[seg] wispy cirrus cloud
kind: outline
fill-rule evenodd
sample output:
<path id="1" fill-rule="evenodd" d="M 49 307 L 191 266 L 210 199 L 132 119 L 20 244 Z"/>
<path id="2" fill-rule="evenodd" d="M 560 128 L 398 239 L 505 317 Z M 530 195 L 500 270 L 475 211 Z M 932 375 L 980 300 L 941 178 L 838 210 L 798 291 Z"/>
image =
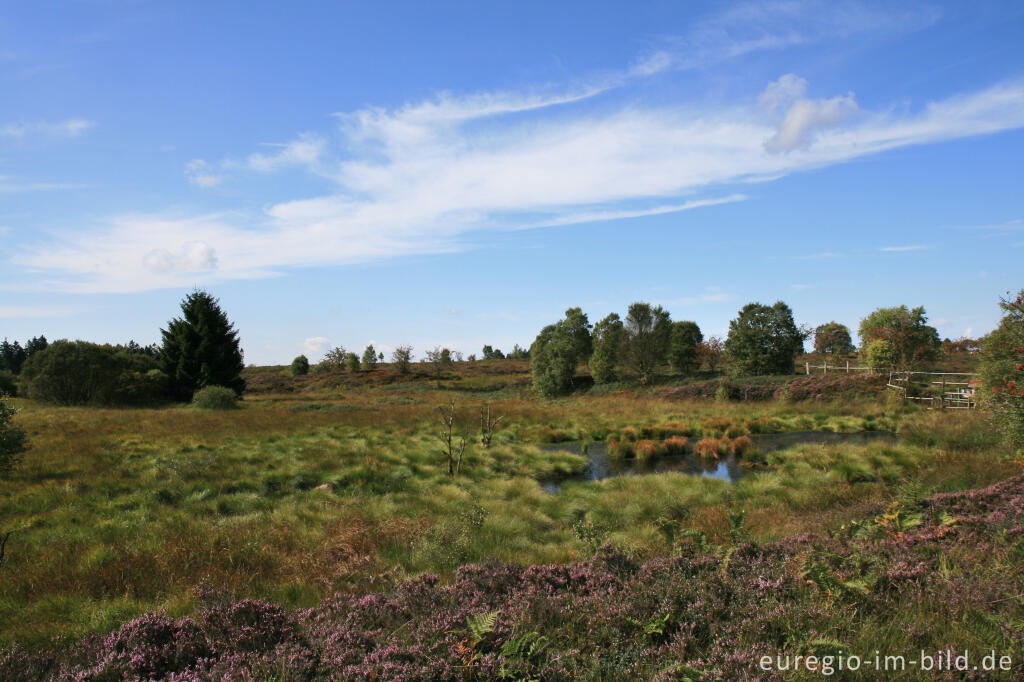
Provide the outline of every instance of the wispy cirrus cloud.
<path id="1" fill-rule="evenodd" d="M 859 2 L 834 3 L 827 0 L 771 0 L 737 3 L 703 17 L 684 35 L 668 37 L 661 46 L 649 53 L 633 67 L 638 70 L 700 69 L 755 53 L 777 51 L 793 47 L 846 39 L 862 34 L 894 33 L 903 34 L 922 29 L 935 23 L 941 16 L 939 9 L 923 4 L 904 4 L 899 7 Z"/>
<path id="2" fill-rule="evenodd" d="M 272 153 L 254 153 L 248 156 L 245 164 L 252 170 L 267 173 L 276 171 L 282 168 L 294 166 L 313 166 L 319 161 L 326 145 L 326 140 L 320 136 L 310 133 L 301 134 L 296 140 L 282 144 L 274 144 L 268 143 L 263 145 L 277 150 Z"/>
<path id="3" fill-rule="evenodd" d="M 216 187 L 223 182 L 224 176 L 220 174 L 206 161 L 202 159 L 194 159 L 186 164 L 185 169 L 185 175 L 189 183 L 199 187 L 206 188 Z"/>
<path id="4" fill-rule="evenodd" d="M 521 91 L 445 93 L 393 108 L 369 106 L 334 114 L 335 129 L 298 133 L 289 141 L 260 147 L 247 156 L 213 162 L 197 159 L 184 168 L 187 181 L 209 189 L 232 177 L 232 189 L 243 189 L 246 178 L 286 170 L 310 173 L 318 189 L 266 206 L 259 196 L 233 213 L 113 215 L 81 231 L 65 232 L 14 255 L 15 264 L 46 273 L 49 288 L 87 292 L 130 291 L 277 275 L 291 268 L 358 263 L 412 254 L 446 253 L 468 248 L 465 236 L 472 231 L 534 229 L 687 211 L 747 199 L 734 185 L 766 181 L 899 148 L 1024 127 L 1024 82 L 1012 80 L 924 104 L 865 109 L 851 92 L 817 92 L 798 74 L 789 73 L 732 103 L 645 101 L 640 93 L 627 101 L 615 95 L 621 86 L 675 70 L 703 68 L 752 53 L 845 38 L 865 32 L 915 30 L 936 20 L 932 10 L 807 1 L 739 4 L 702 19 L 684 36 L 667 39 L 619 70 L 594 74 L 561 87 L 548 84 Z M 841 253 L 825 252 L 793 257 L 802 260 L 837 258 Z"/>
<path id="5" fill-rule="evenodd" d="M 843 256 L 843 253 L 827 251 L 825 252 L 819 252 L 811 254 L 801 255 L 792 257 L 796 260 L 818 260 L 838 258 Z"/>
<path id="6" fill-rule="evenodd" d="M 720 287 L 714 286 L 706 288 L 706 291 L 700 294 L 680 297 L 669 300 L 663 300 L 657 301 L 660 305 L 669 306 L 691 306 L 705 304 L 723 303 L 733 301 L 737 299 L 737 295 L 723 291 Z"/>
<path id="7" fill-rule="evenodd" d="M 880 247 L 878 251 L 885 252 L 906 252 L 921 251 L 929 249 L 929 247 L 924 245 L 901 245 L 897 246 L 890 246 Z"/>
<path id="8" fill-rule="evenodd" d="M 336 193 L 276 203 L 256 212 L 177 218 L 160 215 L 120 215 L 86 234 L 65 234 L 54 243 L 17 255 L 18 264 L 52 272 L 59 286 L 74 291 L 129 291 L 227 279 L 268 276 L 293 267 L 347 264 L 411 254 L 446 253 L 464 248 L 461 236 L 476 229 L 521 229 L 663 213 L 740 200 L 742 194 L 706 195 L 719 186 L 780 177 L 897 148 L 1024 127 L 1024 83 L 1009 82 L 924 105 L 915 112 L 859 111 L 855 119 L 817 129 L 782 155 L 766 150 L 766 142 L 780 135 L 779 121 L 766 118 L 762 108 L 737 106 L 707 108 L 652 106 L 587 107 L 588 94 L 579 92 L 549 95 L 498 93 L 458 97 L 448 94 L 393 110 L 372 108 L 341 115 L 334 145 L 319 142 L 304 150 L 286 146 L 278 153 L 335 183 Z M 265 157 L 260 173 L 284 166 L 274 157 Z M 795 257 L 806 260 L 839 257 L 839 253 L 827 252 Z M 803 83 L 791 92 L 806 92 Z"/>
<path id="9" fill-rule="evenodd" d="M 38 121 L 26 122 L 13 122 L 0 125 L 0 137 L 19 139 L 35 136 L 41 136 L 75 138 L 96 125 L 93 121 L 75 118 L 57 122 Z"/>

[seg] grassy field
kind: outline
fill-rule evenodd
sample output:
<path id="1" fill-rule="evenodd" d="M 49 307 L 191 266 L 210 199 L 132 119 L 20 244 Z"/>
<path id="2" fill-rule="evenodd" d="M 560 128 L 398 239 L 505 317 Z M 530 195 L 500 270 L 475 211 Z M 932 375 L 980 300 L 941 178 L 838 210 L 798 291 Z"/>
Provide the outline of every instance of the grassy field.
<path id="1" fill-rule="evenodd" d="M 894 499 L 989 485 L 1021 470 L 976 413 L 938 414 L 887 403 L 883 396 L 848 400 L 728 402 L 666 400 L 666 387 L 585 393 L 548 403 L 530 395 L 526 362 L 488 362 L 437 380 L 425 374 L 404 377 L 382 369 L 367 374 L 290 378 L 279 368 L 250 369 L 251 391 L 240 410 L 55 408 L 21 401 L 19 420 L 30 433 L 32 448 L 21 467 L 0 484 L 0 529 L 12 532 L 0 578 L 0 641 L 39 644 L 55 636 L 108 631 L 143 612 L 161 608 L 178 615 L 195 612 L 194 586 L 202 584 L 292 607 L 312 606 L 335 592 L 368 593 L 427 571 L 448 580 L 460 565 L 492 559 L 525 564 L 583 561 L 607 541 L 640 560 L 670 553 L 677 530 L 698 531 L 712 544 L 726 542 L 739 518 L 748 537 L 761 543 L 807 532 L 826 532 L 883 510 Z M 762 430 L 767 422 L 773 430 L 893 430 L 902 434 L 898 444 L 803 446 L 767 455 L 747 454 L 748 474 L 737 483 L 677 473 L 607 479 L 596 483 L 566 483 L 557 495 L 544 492 L 537 479 L 584 468 L 582 455 L 538 447 L 555 441 L 618 438 L 626 430 L 657 433 L 664 424 L 697 440 Z M 441 447 L 438 407 L 452 402 L 469 443 L 461 473 L 450 479 Z M 487 403 L 502 420 L 490 448 L 479 446 L 479 408 Z"/>

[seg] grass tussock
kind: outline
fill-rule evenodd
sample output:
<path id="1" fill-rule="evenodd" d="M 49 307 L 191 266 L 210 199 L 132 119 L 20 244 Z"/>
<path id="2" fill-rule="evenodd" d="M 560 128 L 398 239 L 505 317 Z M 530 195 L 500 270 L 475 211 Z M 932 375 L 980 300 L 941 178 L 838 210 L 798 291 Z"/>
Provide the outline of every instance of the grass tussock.
<path id="1" fill-rule="evenodd" d="M 337 592 L 368 594 L 428 571 L 450 582 L 463 564 L 495 559 L 524 565 L 584 560 L 607 541 L 628 549 L 641 562 L 668 552 L 663 525 L 679 524 L 674 532 L 688 543 L 729 543 L 736 514 L 745 513 L 744 532 L 759 542 L 833 529 L 884 509 L 912 481 L 924 494 L 982 487 L 1020 471 L 1020 463 L 994 440 L 981 415 L 929 413 L 867 400 L 816 402 L 697 402 L 661 400 L 655 392 L 620 392 L 543 402 L 517 387 L 519 372 L 491 365 L 443 378 L 389 377 L 380 370 L 341 377 L 284 377 L 272 374 L 234 410 L 53 408 L 18 399 L 18 421 L 28 432 L 31 446 L 21 465 L 0 481 L 0 534 L 9 531 L 0 590 L 0 642 L 44 643 L 54 636 L 106 632 L 145 612 L 163 609 L 172 617 L 198 613 L 193 588 L 201 582 L 244 598 L 266 599 L 290 608 L 306 608 Z M 606 440 L 609 456 L 645 459 L 693 453 L 714 459 L 735 452 L 751 470 L 737 483 L 679 473 L 612 478 L 594 483 L 566 483 L 556 496 L 544 492 L 538 480 L 582 471 L 588 460 L 575 449 L 537 446 L 586 439 Z M 799 430 L 900 431 L 900 443 L 797 447 L 756 454 L 747 435 Z M 436 408 L 455 396 L 457 407 L 456 433 L 468 439 L 462 475 L 450 478 L 437 439 Z M 479 444 L 479 408 L 486 402 L 503 420 L 489 448 Z"/>

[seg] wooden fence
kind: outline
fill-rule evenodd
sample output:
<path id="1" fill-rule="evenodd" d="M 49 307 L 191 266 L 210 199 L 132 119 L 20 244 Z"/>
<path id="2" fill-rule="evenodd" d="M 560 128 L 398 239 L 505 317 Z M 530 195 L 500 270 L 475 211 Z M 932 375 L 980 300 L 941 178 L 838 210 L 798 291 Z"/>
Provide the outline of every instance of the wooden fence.
<path id="1" fill-rule="evenodd" d="M 909 371 L 902 372 L 890 372 L 886 387 L 902 392 L 904 400 L 913 400 L 929 404 L 929 409 L 934 409 L 936 405 L 936 396 L 913 396 L 909 394 L 913 375 L 923 375 L 929 377 L 939 377 L 939 380 L 930 380 L 928 384 L 941 386 L 938 404 L 939 409 L 972 409 L 976 407 L 973 389 L 970 389 L 970 379 L 977 376 L 973 373 Z M 967 387 L 949 391 L 945 390 L 951 387 Z M 964 378 L 966 381 L 958 381 L 954 378 Z"/>
<path id="2" fill-rule="evenodd" d="M 844 372 L 848 374 L 852 372 L 866 372 L 870 374 L 874 373 L 873 369 L 869 367 L 861 367 L 851 366 L 849 360 L 845 361 L 845 364 L 837 364 L 829 365 L 825 359 L 822 365 L 812 365 L 808 362 L 805 362 L 805 373 L 810 376 L 812 369 L 821 369 L 826 376 L 830 370 L 834 372 Z"/>

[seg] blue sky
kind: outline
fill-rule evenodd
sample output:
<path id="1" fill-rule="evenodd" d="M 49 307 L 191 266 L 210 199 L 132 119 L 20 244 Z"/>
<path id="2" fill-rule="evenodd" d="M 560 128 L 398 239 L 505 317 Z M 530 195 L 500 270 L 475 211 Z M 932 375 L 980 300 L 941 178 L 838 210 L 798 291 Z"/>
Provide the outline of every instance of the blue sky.
<path id="1" fill-rule="evenodd" d="M 68 3 L 0 3 L 0 336 L 153 342 L 185 294 L 197 285 L 215 293 L 240 332 L 248 363 L 285 363 L 302 351 L 316 361 L 328 345 L 426 348 L 440 344 L 471 352 L 528 343 L 569 306 L 581 306 L 593 322 L 640 299 L 661 303 L 678 319 L 695 319 L 706 334 L 722 334 L 747 301 L 789 302 L 798 321 L 812 326 L 835 319 L 852 327 L 876 306 L 923 305 L 943 336 L 980 335 L 996 325 L 998 296 L 1024 284 L 1024 3 L 928 3 L 430 2 L 214 3 L 97 0 Z"/>

